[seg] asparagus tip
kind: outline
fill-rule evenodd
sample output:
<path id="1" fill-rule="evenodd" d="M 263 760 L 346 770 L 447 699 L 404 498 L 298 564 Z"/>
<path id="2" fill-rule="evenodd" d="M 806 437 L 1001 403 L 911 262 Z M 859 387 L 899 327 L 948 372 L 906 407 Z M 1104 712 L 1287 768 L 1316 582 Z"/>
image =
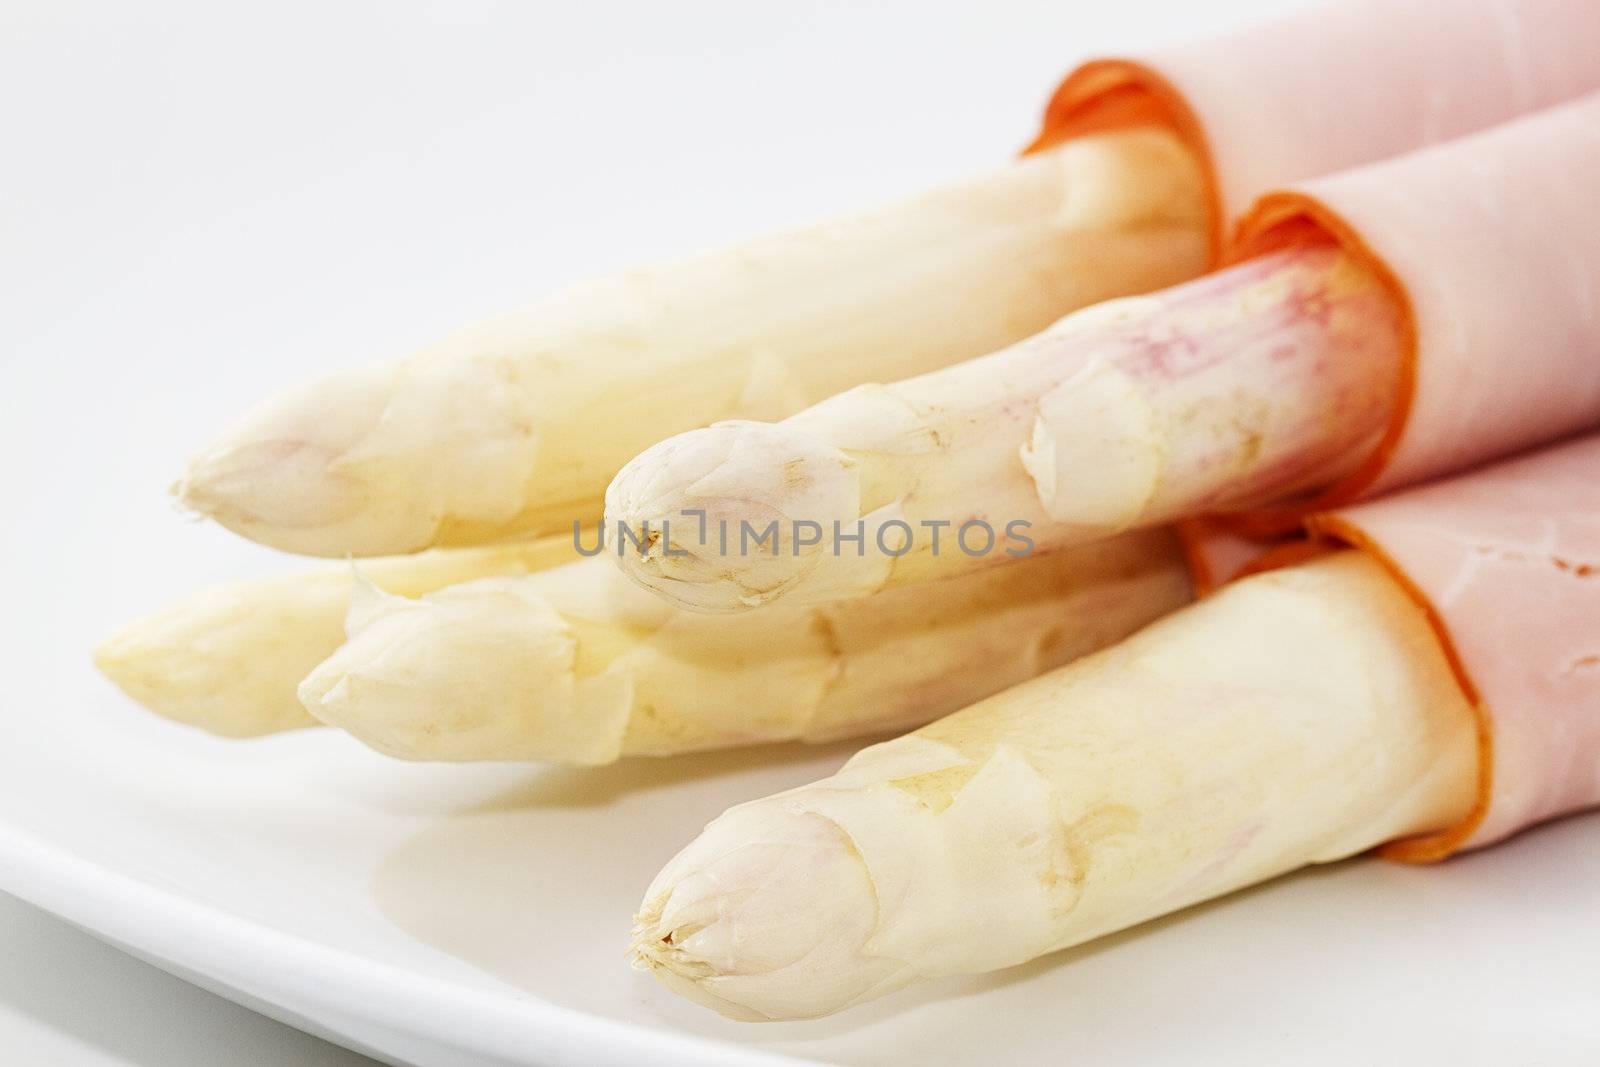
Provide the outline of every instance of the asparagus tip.
<path id="1" fill-rule="evenodd" d="M 895 961 L 870 956 L 866 947 L 878 923 L 878 904 L 870 875 L 851 841 L 832 819 L 759 801 L 728 812 L 678 855 L 657 878 L 634 921 L 629 952 L 632 966 L 651 973 L 674 990 L 729 1016 L 750 1021 L 818 1017 L 854 1003 L 902 968 Z"/>
<path id="2" fill-rule="evenodd" d="M 605 530 L 617 539 L 619 562 L 631 578 L 678 606 L 701 613 L 734 611 L 773 600 L 803 579 L 824 558 L 822 549 L 836 524 L 852 525 L 860 515 L 857 464 L 843 451 L 800 429 L 781 424 L 725 422 L 670 438 L 638 455 L 619 472 L 606 493 Z"/>

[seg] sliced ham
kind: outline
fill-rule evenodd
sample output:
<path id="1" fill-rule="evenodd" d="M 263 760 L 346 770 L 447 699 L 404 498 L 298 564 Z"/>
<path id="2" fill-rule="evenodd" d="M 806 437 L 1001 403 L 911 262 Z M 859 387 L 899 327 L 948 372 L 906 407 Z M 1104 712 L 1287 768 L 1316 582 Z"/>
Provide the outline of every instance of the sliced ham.
<path id="1" fill-rule="evenodd" d="M 1177 129 L 1204 161 L 1210 178 L 1219 253 L 1225 226 L 1259 195 L 1280 185 L 1371 162 L 1466 134 L 1600 88 L 1600 19 L 1593 0 L 1356 0 L 1317 6 L 1204 43 L 1192 43 L 1143 57 L 1095 59 L 1071 72 L 1051 99 L 1035 149 L 1093 130 L 1157 121 Z"/>

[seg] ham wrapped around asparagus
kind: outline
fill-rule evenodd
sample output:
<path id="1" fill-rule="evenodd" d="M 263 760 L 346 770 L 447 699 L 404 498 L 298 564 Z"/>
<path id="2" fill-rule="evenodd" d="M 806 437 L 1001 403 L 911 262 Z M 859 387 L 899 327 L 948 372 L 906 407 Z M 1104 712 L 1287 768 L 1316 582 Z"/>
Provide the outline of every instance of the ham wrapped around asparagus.
<path id="1" fill-rule="evenodd" d="M 1104 60 L 1080 68 L 1058 92 L 1032 154 L 992 176 L 830 224 L 590 284 L 467 329 L 403 361 L 334 373 L 265 403 L 194 458 L 177 489 L 185 504 L 250 538 L 292 551 L 329 556 L 386 554 L 562 530 L 597 517 L 606 483 L 632 455 L 661 438 L 723 419 L 779 419 L 849 386 L 924 373 L 1020 341 L 1079 306 L 1176 283 L 1200 273 L 1238 207 L 1273 186 L 1432 144 L 1600 86 L 1593 58 L 1600 41 L 1588 0 L 1417 1 L 1404 6 L 1372 0 L 1334 5 L 1143 61 Z"/>
<path id="2" fill-rule="evenodd" d="M 1003 693 L 900 739 L 869 747 L 824 781 L 730 809 L 667 866 L 646 893 L 632 938 L 635 961 L 674 988 L 736 1018 L 808 1018 L 848 1007 L 920 979 L 1001 969 L 1292 870 L 1382 846 L 1394 859 L 1435 860 L 1600 801 L 1600 436 L 1367 504 L 1311 517 L 1308 528 L 1329 554 L 1244 578 L 1103 652 Z"/>
<path id="3" fill-rule="evenodd" d="M 1034 551 L 1199 512 L 1248 508 L 1298 492 L 1326 501 L 1424 476 L 1590 422 L 1594 409 L 1591 201 L 1572 176 L 1593 170 L 1592 100 L 1430 151 L 1265 197 L 1229 255 L 1238 264 L 1192 285 L 1074 316 L 1014 350 L 919 381 L 855 391 L 786 423 L 831 439 L 794 455 L 766 423 L 726 426 L 669 445 L 664 478 L 633 478 L 628 514 L 660 514 L 675 485 L 786 517 L 797 501 L 871 519 L 868 547 L 888 525 L 935 515 L 951 500 L 971 519 L 1029 516 Z M 1528 0 L 1493 7 L 1415 6 L 1390 24 L 1373 68 L 1375 7 L 1359 4 L 1321 10 L 1160 59 L 1094 63 L 1069 78 L 1051 108 L 1034 157 L 999 176 L 807 237 L 777 240 L 673 274 L 747 311 L 762 304 L 729 280 L 740 263 L 787 293 L 832 263 L 927 259 L 944 268 L 890 279 L 853 310 L 962 289 L 983 312 L 961 344 L 1036 318 L 1061 292 L 1068 305 L 1193 269 L 1182 250 L 1222 216 L 1195 204 L 1235 202 L 1256 186 L 1449 136 L 1576 92 L 1594 72 L 1584 61 L 1595 29 L 1581 4 Z M 555 678 L 582 681 L 613 633 L 661 647 L 662 637 L 597 577 L 562 583 L 567 608 L 553 609 L 518 548 L 381 562 L 374 582 L 417 603 L 366 595 L 351 617 L 354 642 L 336 655 L 351 578 L 335 572 L 217 590 L 132 627 L 101 648 L 100 665 L 139 699 L 173 717 L 239 736 L 311 724 L 294 692 L 303 673 L 332 655 L 302 692 L 317 714 L 390 751 L 419 758 L 484 758 L 513 752 L 577 759 L 735 742 L 737 723 L 660 744 L 609 740 L 595 748 L 542 748 L 515 673 L 495 670 L 512 634 L 554 654 Z M 359 553 L 538 529 L 543 497 L 489 417 L 503 400 L 524 446 L 534 394 L 517 361 L 531 359 L 568 399 L 603 386 L 591 341 L 621 338 L 603 312 L 633 305 L 635 276 L 468 334 L 425 359 L 310 390 L 261 414 L 188 490 L 251 496 L 266 540 L 314 552 Z M 788 595 L 797 603 L 920 583 L 1001 560 L 1010 536 L 986 542 L 948 521 L 944 556 L 757 555 L 737 573 L 692 552 L 646 578 L 687 608 L 725 610 Z M 946 318 L 895 318 L 896 345 L 855 334 L 806 351 L 807 389 L 773 355 L 760 314 L 737 316 L 741 357 L 697 366 L 687 389 L 744 367 L 733 411 L 778 411 L 827 377 L 909 369 L 956 359 Z M 1015 316 L 1020 289 L 963 289 L 978 247 L 1009 264 L 1065 254 L 1076 264 Z M 654 318 L 643 353 L 721 345 L 698 312 Z M 402 663 L 401 647 L 442 669 L 377 686 L 367 656 Z M 446 698 L 467 668 L 502 685 L 468 710 Z M 811 736 L 814 712 L 795 709 L 747 737 Z M 785 474 L 778 493 L 755 492 L 736 473 L 751 458 Z M 1330 98 L 1317 87 L 1377 70 L 1379 91 Z M 1174 602 L 1169 581 L 1117 619 L 1140 621 Z M 831 323 L 847 306 L 826 302 L 771 326 Z M 657 705 L 634 696 L 611 702 L 613 725 Z M 1311 64 L 1282 62 L 1288 41 L 1318 39 Z M 995 676 L 1007 682 L 1057 662 L 1038 657 Z M 1530 362 L 1494 361 L 1514 333 Z M 1007 586 L 999 580 L 950 595 L 961 604 Z M 654 612 L 671 635 L 699 631 L 670 612 Z M 328 442 L 369 415 L 375 420 L 346 447 Z M 490 502 L 484 508 L 440 502 L 459 493 Z M 700 409 L 674 395 L 663 417 Z M 1237 121 L 1266 99 L 1271 119 Z M 937 589 L 915 610 L 944 611 Z M 861 363 L 862 345 L 894 363 Z M 1445 180 L 1458 169 L 1480 184 Z"/>
<path id="4" fill-rule="evenodd" d="M 630 461 L 608 491 L 608 525 L 618 526 L 618 560 L 642 584 L 692 611 L 735 611 L 781 598 L 822 601 L 966 573 L 1030 550 L 1056 549 L 1134 527 L 1215 514 L 1244 513 L 1234 524 L 1247 531 L 1284 529 L 1306 512 L 1443 474 L 1600 424 L 1600 204 L 1589 177 L 1600 170 L 1600 93 L 1444 144 L 1268 194 L 1247 214 L 1222 270 L 1196 282 L 1078 312 L 1037 337 L 990 356 L 891 385 L 858 387 L 778 423 L 728 423 L 668 439 Z M 662 535 L 628 544 L 619 531 Z"/>

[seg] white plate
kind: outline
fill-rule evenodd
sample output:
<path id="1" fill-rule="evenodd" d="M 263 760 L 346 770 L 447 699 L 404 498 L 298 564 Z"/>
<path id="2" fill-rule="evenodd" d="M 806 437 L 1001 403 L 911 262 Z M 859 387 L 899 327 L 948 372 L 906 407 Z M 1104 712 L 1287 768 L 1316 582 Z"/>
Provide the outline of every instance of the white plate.
<path id="1" fill-rule="evenodd" d="M 756 1063 L 774 1055 L 851 1064 L 1425 1062 L 1592 1062 L 1600 1043 L 1600 818 L 1572 820 L 1483 855 L 1425 871 L 1362 861 L 1317 871 L 998 977 L 933 984 L 817 1024 L 754 1027 L 726 1022 L 667 994 L 622 961 L 631 910 L 657 866 L 726 804 L 825 774 L 846 752 L 784 749 L 576 772 L 509 767 L 419 767 L 391 763 L 331 734 L 226 744 L 145 717 L 92 674 L 86 649 L 114 625 L 200 582 L 290 564 L 207 527 L 180 522 L 160 495 L 188 449 L 250 398 L 319 366 L 393 351 L 577 275 L 932 183 L 1020 142 L 1044 86 L 1076 53 L 1194 29 L 1218 17 L 1212 5 L 1012 3 L 936 9 L 909 2 L 799 12 L 794 5 L 728 5 L 696 22 L 680 6 L 274 5 L 246 25 L 229 5 L 44 5 L 8 10 L 0 44 L 0 121 L 9 147 L 0 206 L 0 485 L 0 665 L 0 886 L 173 971 L 268 1013 L 392 1060 L 433 1064 Z"/>

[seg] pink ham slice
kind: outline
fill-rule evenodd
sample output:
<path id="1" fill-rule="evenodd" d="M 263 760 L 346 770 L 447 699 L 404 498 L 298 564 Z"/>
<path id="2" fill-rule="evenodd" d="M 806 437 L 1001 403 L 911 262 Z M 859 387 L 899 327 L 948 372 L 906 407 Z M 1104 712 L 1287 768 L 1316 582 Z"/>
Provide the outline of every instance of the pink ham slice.
<path id="1" fill-rule="evenodd" d="M 1079 67 L 1064 80 L 1048 106 L 1035 149 L 1093 130 L 1156 120 L 1171 126 L 1198 151 L 1211 177 L 1217 250 L 1221 251 L 1224 227 L 1255 198 L 1271 188 L 1385 158 L 1466 134 L 1600 88 L 1600 20 L 1591 0 L 1348 0 L 1312 8 L 1224 37 L 1138 58 L 1099 59 Z"/>
<path id="2" fill-rule="evenodd" d="M 1360 505 L 1309 516 L 1307 526 L 1315 540 L 1349 543 L 1374 555 L 1423 606 L 1440 635 L 1463 688 L 1480 712 L 1483 755 L 1479 802 L 1466 822 L 1439 835 L 1395 843 L 1385 853 L 1412 862 L 1437 860 L 1457 850 L 1488 845 L 1545 820 L 1600 804 L 1600 434 Z"/>
<path id="3" fill-rule="evenodd" d="M 1246 215 L 1227 258 L 1243 260 L 1319 230 L 1368 262 L 1403 307 L 1409 335 L 1391 423 L 1372 453 L 1353 473 L 1308 501 L 1185 524 L 1184 537 L 1200 588 L 1212 588 L 1266 548 L 1272 536 L 1298 527 L 1304 515 L 1462 469 L 1600 425 L 1600 196 L 1594 195 L 1594 174 L 1600 173 L 1600 93 L 1449 143 L 1265 195 Z"/>

